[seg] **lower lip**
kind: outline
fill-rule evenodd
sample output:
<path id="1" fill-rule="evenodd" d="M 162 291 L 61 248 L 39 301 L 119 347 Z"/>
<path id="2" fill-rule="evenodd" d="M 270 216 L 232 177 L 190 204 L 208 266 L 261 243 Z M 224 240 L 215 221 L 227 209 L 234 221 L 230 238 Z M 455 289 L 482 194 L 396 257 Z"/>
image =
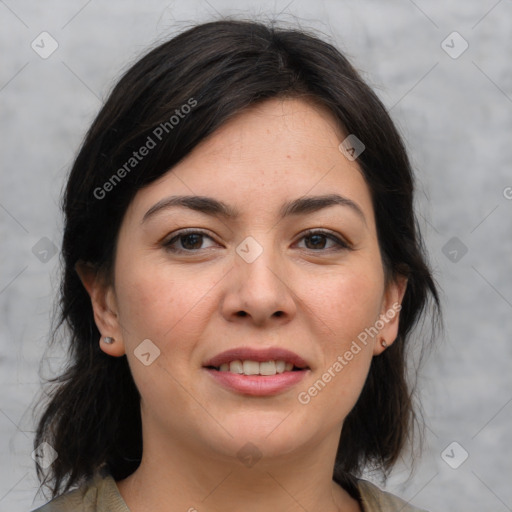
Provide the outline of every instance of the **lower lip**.
<path id="1" fill-rule="evenodd" d="M 278 394 L 291 388 L 302 380 L 310 370 L 290 371 L 268 376 L 254 375 L 250 376 L 234 373 L 227 371 L 221 371 L 210 369 L 205 370 L 219 383 L 226 388 L 242 394 L 257 396 L 269 396 Z"/>

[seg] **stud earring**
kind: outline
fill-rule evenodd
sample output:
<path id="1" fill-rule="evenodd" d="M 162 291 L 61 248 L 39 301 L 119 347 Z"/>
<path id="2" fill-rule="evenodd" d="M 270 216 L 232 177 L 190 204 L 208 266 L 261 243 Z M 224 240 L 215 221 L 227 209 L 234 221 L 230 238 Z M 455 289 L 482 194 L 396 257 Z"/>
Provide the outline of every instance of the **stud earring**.
<path id="1" fill-rule="evenodd" d="M 112 344 L 114 342 L 114 338 L 110 337 L 104 337 L 103 339 L 104 343 L 108 344 Z"/>
<path id="2" fill-rule="evenodd" d="M 381 340 L 381 344 L 383 348 L 387 348 L 388 345 L 386 341 L 385 340 Z"/>

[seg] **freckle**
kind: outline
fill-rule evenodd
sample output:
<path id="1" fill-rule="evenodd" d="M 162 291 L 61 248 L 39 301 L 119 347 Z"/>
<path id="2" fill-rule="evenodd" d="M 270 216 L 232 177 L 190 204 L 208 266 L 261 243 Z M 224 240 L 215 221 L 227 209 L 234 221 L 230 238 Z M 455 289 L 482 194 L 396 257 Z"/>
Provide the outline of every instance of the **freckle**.
<path id="1" fill-rule="evenodd" d="M 287 155 L 287 158 L 291 158 L 290 155 Z"/>

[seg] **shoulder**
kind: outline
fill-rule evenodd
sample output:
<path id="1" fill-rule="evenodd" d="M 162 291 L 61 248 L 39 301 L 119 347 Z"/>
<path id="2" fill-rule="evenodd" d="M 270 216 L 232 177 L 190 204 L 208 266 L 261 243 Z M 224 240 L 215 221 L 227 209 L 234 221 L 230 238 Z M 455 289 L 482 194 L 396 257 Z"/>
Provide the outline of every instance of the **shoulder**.
<path id="1" fill-rule="evenodd" d="M 35 512 L 129 512 L 128 508 L 121 496 L 113 477 L 106 471 L 98 470 L 87 482 L 78 488 L 69 491 L 55 498 L 46 504 L 32 511 Z"/>
<path id="2" fill-rule="evenodd" d="M 357 486 L 360 494 L 364 512 L 426 512 L 423 510 L 412 506 L 402 499 L 390 493 L 383 491 L 373 484 L 365 480 L 357 480 Z"/>

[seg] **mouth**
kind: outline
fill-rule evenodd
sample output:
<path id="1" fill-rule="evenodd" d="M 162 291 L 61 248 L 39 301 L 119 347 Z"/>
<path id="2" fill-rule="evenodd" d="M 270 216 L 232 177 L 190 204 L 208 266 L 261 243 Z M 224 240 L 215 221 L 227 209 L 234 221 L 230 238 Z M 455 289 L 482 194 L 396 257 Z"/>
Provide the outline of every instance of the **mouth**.
<path id="1" fill-rule="evenodd" d="M 279 374 L 292 371 L 299 371 L 309 369 L 308 363 L 297 354 L 286 349 L 275 347 L 253 349 L 248 347 L 238 347 L 218 354 L 206 362 L 203 366 L 207 368 L 221 372 L 228 372 L 247 375 L 260 375 L 265 376 Z"/>
<path id="2" fill-rule="evenodd" d="M 303 379 L 310 369 L 306 361 L 296 354 L 288 350 L 277 348 L 258 349 L 242 348 L 237 348 L 219 354 L 206 362 L 203 366 L 217 383 L 230 390 L 241 394 L 262 396 L 278 394 L 295 385 Z"/>

